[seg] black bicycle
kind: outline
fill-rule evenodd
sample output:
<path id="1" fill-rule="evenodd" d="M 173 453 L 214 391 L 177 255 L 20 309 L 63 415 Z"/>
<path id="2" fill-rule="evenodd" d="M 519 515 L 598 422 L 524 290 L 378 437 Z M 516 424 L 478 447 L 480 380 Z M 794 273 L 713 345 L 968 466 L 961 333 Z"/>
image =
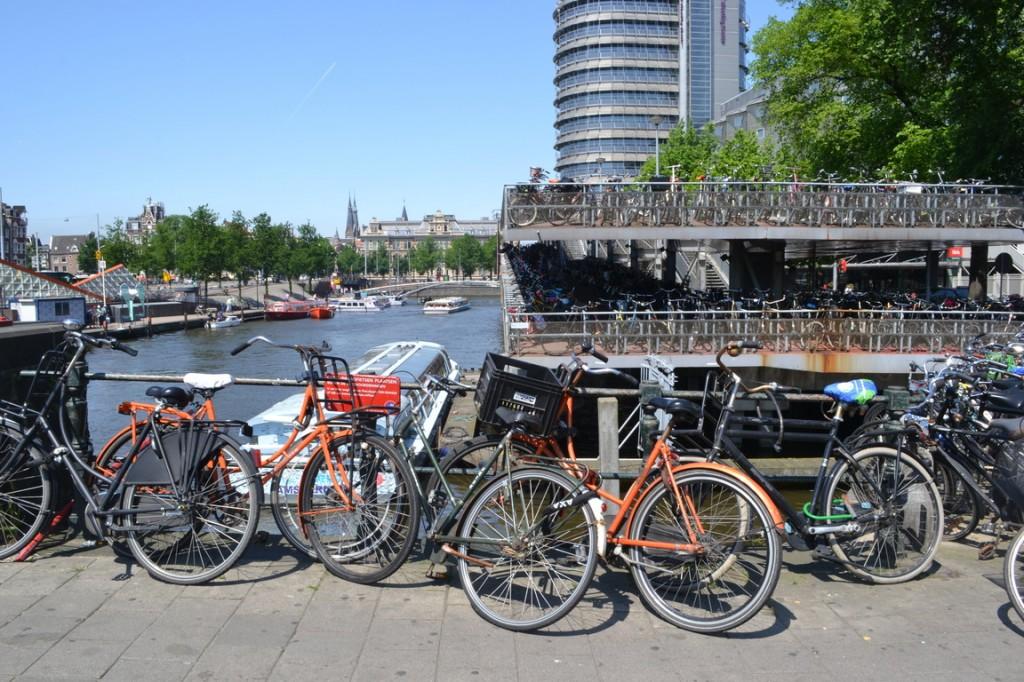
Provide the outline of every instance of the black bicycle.
<path id="1" fill-rule="evenodd" d="M 157 386 L 146 392 L 157 399 L 157 408 L 149 415 L 124 463 L 111 476 L 97 468 L 75 444 L 66 403 L 70 384 L 77 380 L 87 348 L 108 348 L 137 356 L 136 351 L 114 339 L 83 334 L 77 326 L 68 325 L 60 345 L 42 356 L 24 404 L 0 401 L 0 559 L 12 556 L 28 546 L 53 518 L 57 501 L 72 495 L 84 502 L 84 521 L 90 531 L 115 543 L 126 542 L 134 558 L 156 579 L 177 584 L 197 584 L 211 580 L 228 570 L 244 552 L 258 524 L 261 490 L 253 461 L 224 430 L 248 427 L 242 422 L 168 418 L 162 410 L 174 396 Z M 30 398 L 42 394 L 41 406 L 33 409 Z M 49 388 L 39 393 L 35 387 L 50 381 Z M 71 491 L 60 489 L 69 482 Z"/>

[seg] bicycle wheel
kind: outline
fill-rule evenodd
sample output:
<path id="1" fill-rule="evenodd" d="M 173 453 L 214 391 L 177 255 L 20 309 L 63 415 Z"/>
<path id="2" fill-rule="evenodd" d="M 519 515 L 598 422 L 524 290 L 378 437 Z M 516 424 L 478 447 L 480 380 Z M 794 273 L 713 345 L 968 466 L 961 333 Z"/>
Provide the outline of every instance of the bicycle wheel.
<path id="1" fill-rule="evenodd" d="M 982 503 L 954 469 L 946 465 L 938 464 L 935 468 L 935 483 L 941 497 L 944 516 L 944 524 L 943 541 L 958 541 L 968 536 L 978 525 L 982 512 Z"/>
<path id="2" fill-rule="evenodd" d="M 20 456 L 17 461 L 8 461 L 23 437 L 15 430 L 8 430 L 7 426 L 0 425 L 0 507 L 0 559 L 5 559 L 18 553 L 31 541 L 50 519 L 53 513 L 54 486 L 49 468 L 40 465 L 44 458 L 40 449 L 31 444 Z"/>
<path id="3" fill-rule="evenodd" d="M 300 493 L 300 513 L 306 528 L 307 536 L 317 555 L 331 573 L 345 580 L 366 584 L 379 581 L 394 573 L 410 554 L 419 529 L 419 503 L 412 471 L 405 459 L 383 438 L 367 434 L 358 434 L 353 438 L 340 438 L 330 443 L 327 449 L 319 448 L 309 462 L 303 474 Z"/>
<path id="4" fill-rule="evenodd" d="M 523 468 L 489 482 L 469 503 L 461 524 L 457 551 L 460 582 L 475 611 L 490 623 L 509 630 L 528 631 L 551 625 L 571 611 L 584 594 L 593 577 L 597 563 L 597 533 L 596 518 L 589 504 L 572 505 L 550 512 L 552 505 L 571 500 L 580 490 L 580 483 L 554 470 L 538 468 Z"/>
<path id="5" fill-rule="evenodd" d="M 272 479 L 270 493 L 272 514 L 276 524 L 285 539 L 296 549 L 303 554 L 313 559 L 318 558 L 301 522 L 299 511 L 300 486 L 304 469 L 308 461 L 307 457 L 295 456 L 275 473 Z"/>
<path id="6" fill-rule="evenodd" d="M 1004 582 L 1011 603 L 1020 617 L 1024 619 L 1024 529 L 1022 529 L 1011 543 L 1006 552 L 1004 567 Z"/>
<path id="7" fill-rule="evenodd" d="M 859 515 L 872 510 L 875 517 L 860 521 L 860 532 L 856 534 L 833 534 L 828 537 L 834 554 L 853 573 L 874 583 L 891 584 L 910 580 L 930 566 L 942 537 L 943 517 L 941 498 L 928 470 L 914 457 L 887 447 L 869 447 L 854 454 L 855 466 L 844 460 L 837 466 L 830 479 L 827 500 L 839 500 L 846 512 Z"/>
<path id="8" fill-rule="evenodd" d="M 629 539 L 645 543 L 667 543 L 671 545 L 697 545 L 695 550 L 667 548 L 663 545 L 630 547 L 630 569 L 645 604 L 661 618 L 680 628 L 703 633 L 720 632 L 737 627 L 756 614 L 773 593 L 779 577 L 781 565 L 781 545 L 769 510 L 748 486 L 725 474 L 706 470 L 689 470 L 676 474 L 674 480 L 681 496 L 678 501 L 672 488 L 659 481 L 642 501 L 630 523 Z"/>
<path id="9" fill-rule="evenodd" d="M 427 500 L 434 500 L 440 509 L 457 500 L 463 499 L 472 481 L 493 453 L 501 439 L 496 436 L 479 436 L 464 443 L 455 449 L 440 463 L 441 471 L 451 490 L 454 498 L 450 500 L 445 499 L 443 506 L 438 502 L 440 493 L 446 495 L 437 472 L 432 472 L 428 480 L 425 490 Z M 533 449 L 525 442 L 514 440 L 510 441 L 514 462 L 520 462 L 533 453 Z M 502 471 L 503 461 L 500 456 L 485 474 L 485 478 L 492 478 Z"/>
<path id="10" fill-rule="evenodd" d="M 169 583 L 185 585 L 207 582 L 228 570 L 244 552 L 258 524 L 260 495 L 258 476 L 251 458 L 224 434 L 217 434 L 213 445 L 199 459 L 193 474 L 177 491 L 166 485 L 128 485 L 125 489 L 122 509 L 131 512 L 124 517 L 128 526 L 127 543 L 137 562 L 155 578 Z"/>

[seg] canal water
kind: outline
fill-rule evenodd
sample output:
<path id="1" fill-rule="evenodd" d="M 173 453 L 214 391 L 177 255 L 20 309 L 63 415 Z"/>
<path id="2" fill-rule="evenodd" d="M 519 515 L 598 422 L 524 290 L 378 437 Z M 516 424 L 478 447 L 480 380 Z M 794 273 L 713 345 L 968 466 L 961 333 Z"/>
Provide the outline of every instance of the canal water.
<path id="1" fill-rule="evenodd" d="M 243 377 L 297 379 L 302 371 L 298 353 L 258 343 L 236 357 L 229 356 L 230 351 L 249 337 L 262 335 L 278 343 L 297 344 L 317 344 L 326 340 L 332 347 L 330 354 L 354 361 L 372 346 L 395 341 L 428 341 L 444 345 L 453 359 L 464 368 L 480 368 L 487 352 L 499 352 L 501 347 L 500 308 L 498 300 L 475 300 L 469 310 L 448 316 L 424 315 L 419 304 L 391 308 L 378 313 L 340 313 L 330 320 L 259 321 L 221 330 L 198 329 L 128 341 L 140 353 L 135 357 L 107 350 L 92 352 L 88 355 L 89 370 L 106 372 L 183 374 L 188 372 L 225 373 Z M 151 383 L 133 382 L 93 381 L 88 388 L 89 423 L 93 442 L 97 449 L 118 429 L 126 423 L 126 417 L 116 413 L 116 406 L 123 400 L 146 400 L 145 391 Z M 219 418 L 246 419 L 302 389 L 290 387 L 233 386 L 218 393 L 216 400 Z"/>

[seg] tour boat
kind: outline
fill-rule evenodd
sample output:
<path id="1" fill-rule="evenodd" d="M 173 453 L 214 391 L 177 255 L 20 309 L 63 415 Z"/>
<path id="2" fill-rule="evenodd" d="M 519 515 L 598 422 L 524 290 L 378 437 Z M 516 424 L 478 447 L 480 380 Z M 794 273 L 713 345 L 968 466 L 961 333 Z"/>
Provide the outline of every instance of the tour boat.
<path id="1" fill-rule="evenodd" d="M 320 305 L 310 309 L 309 316 L 314 319 L 331 319 L 334 315 L 334 310 L 328 306 Z"/>
<path id="2" fill-rule="evenodd" d="M 457 381 L 461 378 L 461 369 L 442 345 L 421 341 L 403 341 L 384 344 L 372 348 L 350 364 L 353 374 L 400 377 L 403 384 L 416 383 L 417 388 L 402 388 L 400 411 L 389 418 L 380 418 L 376 423 L 376 430 L 389 440 L 396 433 L 402 433 L 413 416 L 418 416 L 424 434 L 432 448 L 436 444 L 454 399 L 447 391 L 422 387 L 428 374 Z M 269 459 L 287 440 L 305 395 L 300 392 L 279 402 L 248 420 L 252 428 L 252 442 L 243 446 L 246 450 L 257 451 L 263 460 Z M 319 443 L 315 440 L 308 450 L 297 457 L 281 474 L 282 491 L 286 496 L 298 495 L 302 466 Z M 425 457 L 425 445 L 413 429 L 403 434 L 403 441 L 413 457 Z M 322 472 L 324 490 L 330 487 L 327 472 Z M 270 496 L 270 476 L 264 487 L 266 495 Z M 273 467 L 266 467 L 260 473 L 269 473 Z M 339 414 L 329 411 L 325 414 L 329 417 Z"/>
<path id="3" fill-rule="evenodd" d="M 205 326 L 208 329 L 219 329 L 232 327 L 240 325 L 242 323 L 242 319 L 240 315 L 228 315 L 221 318 L 210 318 L 206 321 Z"/>
<path id="4" fill-rule="evenodd" d="M 470 307 L 469 300 L 463 297 L 446 297 L 432 300 L 425 303 L 422 310 L 426 314 L 437 314 L 435 315 L 449 314 L 466 310 Z"/>
<path id="5" fill-rule="evenodd" d="M 313 301 L 299 300 L 288 300 L 284 301 L 271 301 L 266 303 L 265 314 L 266 320 L 285 320 L 300 319 L 308 317 L 310 311 L 314 306 Z"/>
<path id="6" fill-rule="evenodd" d="M 383 309 L 377 305 L 375 300 L 371 298 L 362 299 L 335 298 L 337 299 L 330 299 L 330 307 L 337 312 L 379 312 Z"/>

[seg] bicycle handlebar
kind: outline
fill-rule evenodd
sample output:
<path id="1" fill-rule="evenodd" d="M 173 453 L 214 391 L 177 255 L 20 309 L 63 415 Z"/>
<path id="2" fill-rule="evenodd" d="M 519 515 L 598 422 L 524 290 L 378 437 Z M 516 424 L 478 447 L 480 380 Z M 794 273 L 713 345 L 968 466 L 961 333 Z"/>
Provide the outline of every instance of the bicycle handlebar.
<path id="1" fill-rule="evenodd" d="M 65 335 L 80 341 L 85 345 L 89 345 L 97 348 L 101 348 L 105 347 L 122 352 L 134 357 L 138 355 L 138 351 L 131 347 L 111 337 L 97 337 L 86 334 L 77 330 L 70 329 L 65 331 Z"/>
<path id="2" fill-rule="evenodd" d="M 428 385 L 432 384 L 443 390 L 447 391 L 448 393 L 462 396 L 471 391 L 475 391 L 474 387 L 452 380 L 446 378 L 428 374 L 425 378 Z"/>
<path id="3" fill-rule="evenodd" d="M 280 344 L 272 341 L 263 335 L 253 337 L 238 346 L 229 352 L 233 356 L 242 352 L 257 342 L 262 342 L 274 347 L 294 350 L 304 355 L 315 355 L 325 351 L 331 350 L 330 346 L 325 340 L 320 347 L 295 344 Z"/>

